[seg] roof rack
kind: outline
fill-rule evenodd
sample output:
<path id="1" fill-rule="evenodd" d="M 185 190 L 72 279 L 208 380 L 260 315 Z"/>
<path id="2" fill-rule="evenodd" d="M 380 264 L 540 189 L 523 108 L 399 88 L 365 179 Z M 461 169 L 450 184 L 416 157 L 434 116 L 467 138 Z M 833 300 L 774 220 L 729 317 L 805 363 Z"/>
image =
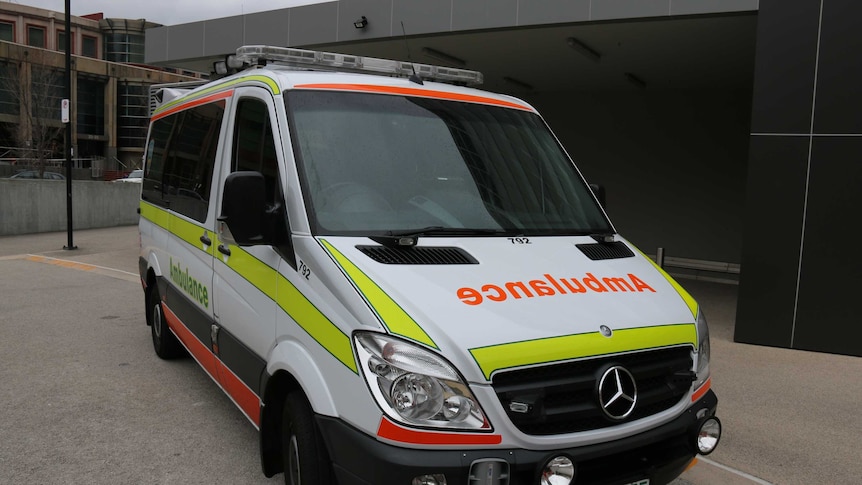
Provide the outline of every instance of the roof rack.
<path id="1" fill-rule="evenodd" d="M 483 83 L 483 74 L 476 71 L 362 56 L 291 48 L 260 45 L 251 45 L 238 48 L 234 59 L 250 65 L 263 65 L 270 63 L 296 68 L 381 74 L 402 77 L 418 76 L 425 80 L 467 85 L 478 85 Z"/>

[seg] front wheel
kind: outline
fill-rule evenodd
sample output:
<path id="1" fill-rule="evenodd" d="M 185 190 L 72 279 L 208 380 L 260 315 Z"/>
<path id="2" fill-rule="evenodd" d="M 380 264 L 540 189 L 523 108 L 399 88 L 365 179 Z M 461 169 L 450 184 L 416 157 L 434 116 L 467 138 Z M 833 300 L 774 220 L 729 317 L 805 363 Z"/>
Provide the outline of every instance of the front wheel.
<path id="1" fill-rule="evenodd" d="M 183 349 L 176 337 L 170 330 L 165 319 L 160 297 L 157 288 L 154 284 L 148 293 L 147 304 L 148 317 L 151 328 L 152 339 L 155 352 L 160 358 L 167 360 L 174 359 L 183 355 Z"/>
<path id="2" fill-rule="evenodd" d="M 282 431 L 282 448 L 284 468 L 285 485 L 334 485 L 335 481 L 333 476 L 331 464 L 321 435 L 315 423 L 311 408 L 304 396 L 299 392 L 293 391 L 286 398 L 283 410 Z"/>

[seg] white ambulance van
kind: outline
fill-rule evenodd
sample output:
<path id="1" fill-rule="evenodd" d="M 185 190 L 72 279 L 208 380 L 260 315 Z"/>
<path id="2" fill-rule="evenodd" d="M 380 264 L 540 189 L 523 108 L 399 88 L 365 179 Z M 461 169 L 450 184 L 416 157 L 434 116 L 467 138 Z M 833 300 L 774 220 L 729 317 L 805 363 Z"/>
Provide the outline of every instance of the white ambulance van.
<path id="1" fill-rule="evenodd" d="M 267 477 L 284 471 L 286 484 L 460 485 L 659 484 L 674 480 L 698 455 L 712 452 L 721 435 L 716 396 L 710 388 L 708 326 L 696 302 L 679 284 L 617 233 L 593 192 L 537 111 L 523 100 L 473 89 L 483 78 L 478 72 L 363 57 L 266 46 L 246 46 L 225 62 L 235 72 L 201 85 L 161 85 L 154 88 L 140 207 L 140 270 L 155 353 L 166 360 L 189 353 L 259 430 L 263 471 Z"/>

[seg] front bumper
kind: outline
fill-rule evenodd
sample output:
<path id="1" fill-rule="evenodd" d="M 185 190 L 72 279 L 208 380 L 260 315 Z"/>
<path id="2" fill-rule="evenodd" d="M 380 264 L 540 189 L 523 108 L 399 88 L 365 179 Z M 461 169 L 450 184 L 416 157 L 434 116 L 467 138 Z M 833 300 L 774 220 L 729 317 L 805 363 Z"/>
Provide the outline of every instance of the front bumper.
<path id="1" fill-rule="evenodd" d="M 668 483 L 681 474 L 695 455 L 694 437 L 697 425 L 702 417 L 715 415 L 718 397 L 710 390 L 706 395 L 675 420 L 640 434 L 605 443 L 557 450 L 493 449 L 443 450 L 409 449 L 382 443 L 334 418 L 317 416 L 319 426 L 324 436 L 339 484 L 344 485 L 411 485 L 413 478 L 422 475 L 445 475 L 448 485 L 467 485 L 471 466 L 476 460 L 493 459 L 505 460 L 509 465 L 509 485 L 540 485 L 541 471 L 547 461 L 559 455 L 567 455 L 577 466 L 577 475 L 573 484 L 617 484 L 634 482 L 648 478 L 651 485 Z"/>

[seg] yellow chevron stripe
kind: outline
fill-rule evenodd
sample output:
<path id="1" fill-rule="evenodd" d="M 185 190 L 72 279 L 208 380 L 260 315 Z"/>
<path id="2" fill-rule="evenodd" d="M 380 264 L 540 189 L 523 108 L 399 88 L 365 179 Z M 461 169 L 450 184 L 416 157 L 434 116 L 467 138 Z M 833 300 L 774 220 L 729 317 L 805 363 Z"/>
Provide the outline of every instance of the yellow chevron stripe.
<path id="1" fill-rule="evenodd" d="M 606 337 L 598 332 L 524 341 L 471 349 L 470 352 L 482 371 L 486 379 L 490 379 L 494 372 L 518 367 L 556 362 L 626 352 L 680 345 L 697 346 L 697 333 L 695 324 L 681 324 L 619 330 L 615 331 L 611 337 Z"/>
<path id="2" fill-rule="evenodd" d="M 698 303 L 682 286 L 654 261 L 639 250 L 640 249 L 635 248 L 641 255 L 644 258 L 652 264 L 666 279 L 674 288 L 686 303 L 690 310 L 695 320 L 697 319 L 698 311 Z"/>
<path id="3" fill-rule="evenodd" d="M 333 356 L 354 372 L 358 373 L 350 338 L 345 334 L 319 310 L 285 277 L 238 246 L 230 246 L 231 255 L 227 260 L 226 265 L 278 304 L 281 309 Z M 207 250 L 203 249 L 199 239 L 204 231 L 203 227 L 189 222 L 149 203 L 141 202 L 141 216 L 168 231 L 194 247 L 209 254 L 214 254 L 214 249 L 220 244 L 214 233 L 210 233 L 214 243 Z"/>
<path id="4" fill-rule="evenodd" d="M 363 296 L 389 332 L 427 345 L 433 348 L 438 348 L 434 342 L 414 319 L 369 277 L 331 244 L 325 240 L 320 240 L 326 249 L 353 282 L 355 286 Z"/>

